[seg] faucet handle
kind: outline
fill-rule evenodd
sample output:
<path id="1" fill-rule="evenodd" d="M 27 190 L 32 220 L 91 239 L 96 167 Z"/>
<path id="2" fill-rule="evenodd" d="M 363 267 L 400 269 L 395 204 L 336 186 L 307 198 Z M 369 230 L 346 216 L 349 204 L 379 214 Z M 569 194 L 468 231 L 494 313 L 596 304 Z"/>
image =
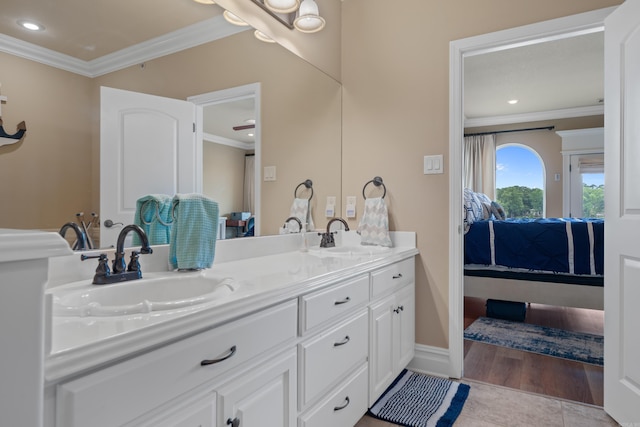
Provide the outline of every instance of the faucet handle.
<path id="1" fill-rule="evenodd" d="M 131 254 L 129 263 L 127 269 L 127 271 L 140 271 L 140 267 L 139 258 L 140 252 L 134 251 L 132 251 Z"/>
<path id="2" fill-rule="evenodd" d="M 108 258 L 106 254 L 102 253 L 101 254 L 92 256 L 81 254 L 81 260 L 83 261 L 89 259 L 98 259 L 98 265 L 95 271 L 94 279 L 93 284 L 100 284 L 104 283 L 101 279 L 107 278 L 111 273 L 108 263 Z"/>

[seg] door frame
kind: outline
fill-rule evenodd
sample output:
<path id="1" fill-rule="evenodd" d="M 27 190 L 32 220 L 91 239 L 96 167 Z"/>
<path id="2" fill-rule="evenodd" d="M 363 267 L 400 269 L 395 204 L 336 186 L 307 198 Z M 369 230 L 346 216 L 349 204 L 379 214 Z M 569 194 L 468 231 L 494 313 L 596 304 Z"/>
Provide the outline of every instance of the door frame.
<path id="1" fill-rule="evenodd" d="M 255 212 L 253 213 L 256 219 L 254 226 L 254 236 L 260 236 L 261 230 L 261 148 L 261 83 L 252 83 L 244 85 L 187 97 L 187 101 L 193 102 L 197 106 L 196 117 L 196 141 L 199 157 L 202 161 L 203 155 L 203 107 L 210 105 L 223 103 L 252 97 L 254 98 L 255 124 L 255 150 L 254 162 Z"/>
<path id="2" fill-rule="evenodd" d="M 450 144 L 449 149 L 449 191 L 450 195 L 449 204 L 450 217 L 449 234 L 449 376 L 461 379 L 464 369 L 464 349 L 463 340 L 464 318 L 463 231 L 462 207 L 463 201 L 463 152 L 462 145 L 464 130 L 464 93 L 463 82 L 464 58 L 487 53 L 595 32 L 604 30 L 604 19 L 616 8 L 615 6 L 570 16 L 463 39 L 452 41 L 450 45 L 450 81 L 449 102 L 450 106 L 449 125 Z"/>

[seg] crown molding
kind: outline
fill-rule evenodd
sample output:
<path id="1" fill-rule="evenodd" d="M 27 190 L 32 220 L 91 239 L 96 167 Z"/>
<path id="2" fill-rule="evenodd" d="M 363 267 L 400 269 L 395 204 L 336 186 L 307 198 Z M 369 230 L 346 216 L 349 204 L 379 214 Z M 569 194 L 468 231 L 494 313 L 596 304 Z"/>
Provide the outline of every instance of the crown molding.
<path id="1" fill-rule="evenodd" d="M 464 128 L 490 126 L 541 121 L 548 120 L 552 120 L 581 117 L 603 115 L 604 113 L 604 105 L 581 107 L 553 110 L 509 115 L 464 119 Z"/>
<path id="2" fill-rule="evenodd" d="M 249 28 L 230 25 L 221 15 L 215 17 L 129 47 L 90 61 L 85 61 L 2 34 L 0 34 L 0 51 L 87 77 L 93 78 L 137 64 L 164 56 L 239 33 L 248 30 Z"/>
<path id="3" fill-rule="evenodd" d="M 209 142 L 215 143 L 245 150 L 251 150 L 255 149 L 255 143 L 247 143 L 224 137 L 212 134 L 203 133 L 203 140 Z"/>

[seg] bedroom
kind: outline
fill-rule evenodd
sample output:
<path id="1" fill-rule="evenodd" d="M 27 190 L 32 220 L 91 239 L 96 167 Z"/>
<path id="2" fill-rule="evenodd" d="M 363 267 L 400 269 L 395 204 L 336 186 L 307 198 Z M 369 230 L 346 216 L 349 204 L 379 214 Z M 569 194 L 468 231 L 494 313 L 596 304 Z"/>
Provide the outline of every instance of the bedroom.
<path id="1" fill-rule="evenodd" d="M 590 181 L 583 184 L 583 177 L 603 176 L 602 154 L 604 149 L 602 102 L 603 93 L 603 33 L 594 33 L 465 58 L 465 158 L 483 158 L 476 167 L 467 161 L 465 185 L 504 205 L 507 218 L 582 218 L 584 184 L 586 199 Z M 483 221 L 470 225 L 465 238 L 465 328 L 485 312 L 487 299 L 527 302 L 526 323 L 603 335 L 603 310 L 602 276 L 598 275 L 599 286 L 549 283 L 537 276 L 534 283 L 490 277 L 497 275 L 486 271 L 486 264 L 515 266 L 515 260 L 505 259 L 507 249 L 522 250 L 511 238 L 501 241 L 502 223 L 490 223 L 495 239 L 489 249 L 489 236 L 481 235 L 479 227 L 488 223 Z M 465 376 L 497 384 L 602 406 L 602 368 L 573 362 L 568 365 L 563 361 L 465 340 Z M 536 188 L 541 197 L 530 211 L 515 208 L 514 200 L 507 200 L 505 187 L 522 192 L 524 188 Z M 547 266 L 538 268 L 557 270 L 553 281 L 573 282 L 556 273 L 559 265 L 549 266 L 549 261 L 556 262 L 556 251 L 551 259 L 540 258 Z M 557 378 L 542 380 L 543 370 L 555 372 Z M 473 152 L 472 145 L 481 146 L 485 143 L 486 153 Z M 581 391 L 566 387 L 561 384 L 581 384 Z M 600 157 L 600 162 L 586 164 L 589 156 Z M 498 274 L 512 276 L 516 269 L 510 268 Z M 556 224 L 559 232 L 564 233 L 564 224 Z M 526 261 L 536 257 L 527 252 Z M 535 268 L 535 264 L 527 264 L 526 268 Z M 537 240 L 529 247 L 542 244 Z M 507 101 L 518 97 L 520 102 Z"/>

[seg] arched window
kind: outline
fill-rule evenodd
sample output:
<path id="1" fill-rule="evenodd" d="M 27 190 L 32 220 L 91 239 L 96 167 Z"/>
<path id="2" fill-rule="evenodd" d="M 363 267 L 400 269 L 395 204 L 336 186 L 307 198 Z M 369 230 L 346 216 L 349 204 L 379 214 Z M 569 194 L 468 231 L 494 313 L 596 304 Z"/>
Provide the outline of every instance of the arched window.
<path id="1" fill-rule="evenodd" d="M 545 217 L 545 168 L 542 159 L 536 151 L 525 145 L 514 143 L 501 145 L 496 148 L 496 199 L 503 207 L 508 218 L 534 218 Z"/>

